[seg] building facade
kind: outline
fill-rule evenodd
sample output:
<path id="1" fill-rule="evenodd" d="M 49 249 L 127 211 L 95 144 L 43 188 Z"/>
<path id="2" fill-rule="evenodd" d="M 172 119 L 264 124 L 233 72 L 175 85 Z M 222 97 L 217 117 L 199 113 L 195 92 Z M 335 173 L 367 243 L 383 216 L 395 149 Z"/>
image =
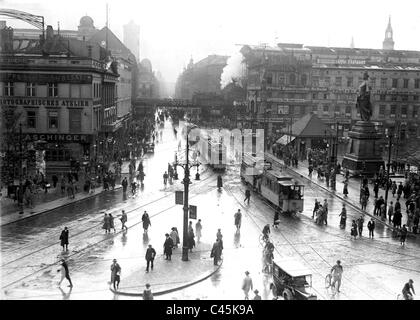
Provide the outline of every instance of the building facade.
<path id="1" fill-rule="evenodd" d="M 2 111 L 15 116 L 19 127 L 5 129 L 7 125 L 2 125 L 2 153 L 15 152 L 8 143 L 10 134 L 19 135 L 19 143 L 28 150 L 38 150 L 44 164 L 45 174 L 62 173 L 68 171 L 77 163 L 81 166 L 88 165 L 107 152 L 106 141 L 99 140 L 99 133 L 103 125 L 114 121 L 117 116 L 116 111 L 115 90 L 119 75 L 114 64 L 108 64 L 109 58 L 104 49 L 94 43 L 74 39 L 66 39 L 54 34 L 52 28 L 48 26 L 45 39 L 30 40 L 13 37 L 13 32 L 11 28 L 2 29 L 2 40 L 0 56 L 0 88 Z M 40 169 L 25 161 L 23 173 L 32 174 Z M 9 36 L 3 37 L 6 32 Z M 12 41 L 9 44 L 3 42 Z"/>
<path id="2" fill-rule="evenodd" d="M 280 44 L 276 47 L 250 46 L 243 46 L 241 50 L 247 67 L 247 93 L 248 115 L 239 119 L 243 126 L 267 128 L 267 135 L 273 135 L 308 113 L 314 112 L 334 129 L 338 126 L 340 135 L 346 135 L 355 121 L 361 119 L 355 106 L 357 91 L 366 71 L 370 76 L 371 100 L 373 107 L 372 121 L 378 122 L 383 130 L 389 129 L 396 133 L 397 140 L 401 144 L 408 139 L 420 137 L 419 115 L 420 107 L 420 51 L 393 50 L 392 31 L 391 26 L 388 25 L 383 49 L 338 48 L 326 47 L 304 46 L 300 44 Z"/>
<path id="3" fill-rule="evenodd" d="M 211 55 L 194 64 L 192 58 L 189 63 L 177 80 L 175 87 L 175 96 L 179 99 L 192 99 L 193 95 L 197 93 L 221 94 L 221 88 L 220 81 L 223 70 L 227 63 L 228 56 L 215 55 Z"/>

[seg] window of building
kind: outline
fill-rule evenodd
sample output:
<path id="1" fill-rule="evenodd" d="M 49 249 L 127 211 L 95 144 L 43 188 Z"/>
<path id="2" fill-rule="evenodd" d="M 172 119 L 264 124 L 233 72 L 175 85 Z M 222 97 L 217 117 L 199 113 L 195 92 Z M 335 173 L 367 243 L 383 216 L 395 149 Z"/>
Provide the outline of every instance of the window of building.
<path id="1" fill-rule="evenodd" d="M 293 74 L 290 74 L 289 79 L 289 84 L 291 85 L 295 85 L 296 83 L 296 78 L 295 74 L 291 73 Z"/>
<path id="2" fill-rule="evenodd" d="M 294 114 L 296 115 L 300 115 L 301 113 L 301 106 L 294 106 L 293 110 L 294 108 Z"/>
<path id="3" fill-rule="evenodd" d="M 329 112 L 329 105 L 323 105 L 323 112 L 324 114 L 328 114 Z"/>
<path id="4" fill-rule="evenodd" d="M 69 109 L 69 128 L 70 132 L 79 133 L 81 133 L 81 109 Z"/>
<path id="5" fill-rule="evenodd" d="M 71 158 L 70 154 L 70 150 L 67 150 L 59 148 L 58 149 L 48 150 L 46 150 L 45 155 L 46 161 L 69 161 Z"/>
<path id="6" fill-rule="evenodd" d="M 12 82 L 7 82 L 4 88 L 4 96 L 14 96 L 14 83 Z"/>
<path id="7" fill-rule="evenodd" d="M 419 96 L 417 95 L 413 95 L 413 101 L 418 101 L 419 100 Z"/>
<path id="8" fill-rule="evenodd" d="M 387 78 L 381 78 L 381 88 L 386 88 L 387 86 Z"/>
<path id="9" fill-rule="evenodd" d="M 420 89 L 420 79 L 415 79 L 414 86 L 414 88 L 418 89 L 419 87 Z"/>
<path id="10" fill-rule="evenodd" d="M 351 114 L 351 106 L 346 106 L 345 108 L 345 112 L 346 116 L 350 116 Z"/>
<path id="11" fill-rule="evenodd" d="M 347 87 L 353 87 L 353 77 L 347 77 Z"/>
<path id="12" fill-rule="evenodd" d="M 394 79 L 396 78 L 392 79 L 392 88 L 397 88 L 398 84 L 398 79 Z"/>
<path id="13" fill-rule="evenodd" d="M 335 86 L 341 87 L 342 85 L 342 77 L 336 77 L 335 80 Z"/>
<path id="14" fill-rule="evenodd" d="M 315 87 L 319 87 L 319 77 L 317 76 L 313 76 L 312 79 L 312 86 Z"/>
<path id="15" fill-rule="evenodd" d="M 403 88 L 408 88 L 409 80 L 410 79 L 403 79 Z"/>
<path id="16" fill-rule="evenodd" d="M 307 84 L 307 76 L 306 74 L 302 74 L 301 77 L 301 84 L 302 86 L 306 86 Z"/>
<path id="17" fill-rule="evenodd" d="M 334 109 L 336 109 L 334 111 L 335 115 L 339 115 L 340 113 L 340 106 L 336 105 Z"/>
<path id="18" fill-rule="evenodd" d="M 289 106 L 285 105 L 278 105 L 278 114 L 289 114 Z"/>
<path id="19" fill-rule="evenodd" d="M 326 93 L 324 93 L 323 96 L 324 99 L 328 99 L 328 94 Z"/>
<path id="20" fill-rule="evenodd" d="M 394 117 L 395 119 L 396 113 L 397 106 L 395 105 L 391 105 L 390 116 L 390 117 Z"/>
<path id="21" fill-rule="evenodd" d="M 386 101 L 386 95 L 384 94 L 380 94 L 379 96 L 379 100 L 382 101 Z"/>
<path id="22" fill-rule="evenodd" d="M 312 99 L 317 99 L 317 94 L 316 93 L 312 93 Z"/>
<path id="23" fill-rule="evenodd" d="M 407 105 L 403 105 L 402 107 L 401 105 L 401 116 L 402 118 L 406 118 L 407 116 L 408 111 L 408 107 Z"/>
<path id="24" fill-rule="evenodd" d="M 48 114 L 48 127 L 51 129 L 57 129 L 58 127 L 58 111 L 49 111 Z"/>
<path id="25" fill-rule="evenodd" d="M 36 92 L 35 90 L 36 86 L 35 83 L 27 83 L 26 86 L 26 96 L 31 97 L 32 97 L 36 96 Z"/>
<path id="26" fill-rule="evenodd" d="M 34 111 L 27 111 L 27 127 L 30 128 L 36 128 L 36 112 Z"/>
<path id="27" fill-rule="evenodd" d="M 266 84 L 267 84 L 271 85 L 273 80 L 273 75 L 271 74 L 267 74 L 266 77 Z"/>
<path id="28" fill-rule="evenodd" d="M 417 118 L 418 116 L 418 112 L 419 106 L 413 106 L 412 116 L 413 118 Z"/>
<path id="29" fill-rule="evenodd" d="M 58 84 L 56 83 L 49 83 L 48 86 L 48 96 L 51 97 L 57 97 L 58 95 Z"/>
<path id="30" fill-rule="evenodd" d="M 403 95 L 402 97 L 402 101 L 408 101 L 408 96 L 407 95 Z"/>
<path id="31" fill-rule="evenodd" d="M 393 101 L 397 101 L 397 94 L 396 96 L 395 94 L 391 96 L 391 100 Z"/>
<path id="32" fill-rule="evenodd" d="M 384 118 L 385 117 L 385 113 L 386 107 L 385 105 L 380 105 L 379 108 L 379 116 L 380 118 Z"/>
<path id="33" fill-rule="evenodd" d="M 375 88 L 376 86 L 376 78 L 371 78 L 370 80 L 370 84 L 372 88 Z"/>
<path id="34" fill-rule="evenodd" d="M 330 77 L 328 76 L 326 76 L 324 80 L 325 84 L 325 86 L 330 86 Z"/>

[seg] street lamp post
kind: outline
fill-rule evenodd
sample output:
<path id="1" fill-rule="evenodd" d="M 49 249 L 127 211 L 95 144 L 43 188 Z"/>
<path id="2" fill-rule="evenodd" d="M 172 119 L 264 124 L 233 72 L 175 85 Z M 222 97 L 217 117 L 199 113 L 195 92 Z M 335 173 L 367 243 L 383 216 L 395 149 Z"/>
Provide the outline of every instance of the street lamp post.
<path id="1" fill-rule="evenodd" d="M 386 187 L 385 198 L 385 212 L 387 211 L 389 186 L 389 180 L 391 161 L 391 157 L 392 139 L 392 134 L 390 133 L 388 133 L 389 142 L 388 143 L 388 154 L 387 173 Z"/>
<path id="2" fill-rule="evenodd" d="M 188 137 L 189 131 L 187 128 L 186 137 L 186 164 L 179 164 L 176 159 L 175 167 L 180 166 L 184 168 L 184 178 L 182 183 L 184 184 L 184 188 L 183 221 L 183 238 L 182 257 L 182 261 L 188 261 L 188 240 L 187 242 L 188 234 L 188 221 L 189 203 L 188 205 L 189 197 L 189 184 L 191 183 L 190 176 L 190 168 L 195 166 L 199 167 L 199 163 L 193 164 L 190 165 L 189 160 L 189 141 Z"/>

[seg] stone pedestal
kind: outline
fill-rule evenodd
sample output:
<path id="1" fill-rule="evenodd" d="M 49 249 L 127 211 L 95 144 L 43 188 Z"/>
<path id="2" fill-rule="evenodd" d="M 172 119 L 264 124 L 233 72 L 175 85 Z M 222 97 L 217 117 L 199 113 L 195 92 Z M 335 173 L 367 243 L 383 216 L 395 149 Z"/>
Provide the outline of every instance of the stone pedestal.
<path id="1" fill-rule="evenodd" d="M 342 167 L 349 169 L 350 172 L 354 174 L 360 174 L 369 176 L 373 176 L 375 173 L 379 172 L 380 166 L 384 166 L 384 162 L 381 155 L 380 144 L 381 135 L 377 130 L 374 122 L 361 121 L 357 121 L 349 133 L 350 141 L 347 152 L 342 161 Z"/>

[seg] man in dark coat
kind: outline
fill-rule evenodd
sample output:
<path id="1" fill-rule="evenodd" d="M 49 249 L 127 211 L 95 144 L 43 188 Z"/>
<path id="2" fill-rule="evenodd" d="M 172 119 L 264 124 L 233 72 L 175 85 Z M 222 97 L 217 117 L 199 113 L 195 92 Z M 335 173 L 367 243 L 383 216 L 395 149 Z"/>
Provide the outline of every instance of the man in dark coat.
<path id="1" fill-rule="evenodd" d="M 146 272 L 149 272 L 149 265 L 151 266 L 151 270 L 153 270 L 153 262 L 156 255 L 156 252 L 154 248 L 153 249 L 151 243 L 150 245 L 149 243 L 148 248 L 146 251 L 145 258 L 147 262 Z"/>
<path id="2" fill-rule="evenodd" d="M 249 204 L 251 193 L 249 189 L 248 188 L 245 192 L 245 197 L 244 202 L 248 201 L 247 205 L 248 204 L 249 206 Z"/>
<path id="3" fill-rule="evenodd" d="M 61 279 L 58 284 L 60 286 L 62 282 L 64 279 L 65 277 L 69 282 L 70 283 L 69 287 L 73 287 L 73 285 L 70 277 L 69 272 L 68 266 L 65 260 L 63 259 L 61 259 L 61 269 L 58 270 L 59 273 L 61 270 Z"/>
<path id="4" fill-rule="evenodd" d="M 143 225 L 144 233 L 147 234 L 148 228 L 148 227 L 152 225 L 151 224 L 149 216 L 147 212 L 145 210 L 144 213 L 142 216 L 142 221 Z"/>
<path id="5" fill-rule="evenodd" d="M 213 245 L 211 253 L 211 257 L 215 258 L 214 259 L 214 265 L 218 265 L 218 261 L 220 261 L 222 252 L 221 244 L 219 239 L 216 239 L 216 241 Z"/>
<path id="6" fill-rule="evenodd" d="M 128 182 L 126 177 L 125 176 L 122 182 L 121 182 L 123 189 L 123 193 L 126 193 L 128 185 Z"/>
<path id="7" fill-rule="evenodd" d="M 63 231 L 62 231 L 59 239 L 61 240 L 61 245 L 63 248 L 63 252 L 65 248 L 65 250 L 68 251 L 68 246 L 69 232 L 66 226 Z"/>
<path id="8" fill-rule="evenodd" d="M 111 270 L 111 283 L 113 284 L 114 290 L 117 290 L 120 282 L 120 278 L 121 268 L 116 259 L 113 259 L 113 263 L 110 268 Z"/>
<path id="9" fill-rule="evenodd" d="M 164 246 L 164 253 L 166 256 L 165 260 L 171 260 L 172 250 L 172 249 L 174 245 L 172 239 L 170 238 L 168 233 L 165 234 L 166 239 L 163 246 Z"/>
<path id="10" fill-rule="evenodd" d="M 372 217 L 371 219 L 368 223 L 367 225 L 369 232 L 369 238 L 372 238 L 373 240 L 374 236 L 375 222 Z"/>

